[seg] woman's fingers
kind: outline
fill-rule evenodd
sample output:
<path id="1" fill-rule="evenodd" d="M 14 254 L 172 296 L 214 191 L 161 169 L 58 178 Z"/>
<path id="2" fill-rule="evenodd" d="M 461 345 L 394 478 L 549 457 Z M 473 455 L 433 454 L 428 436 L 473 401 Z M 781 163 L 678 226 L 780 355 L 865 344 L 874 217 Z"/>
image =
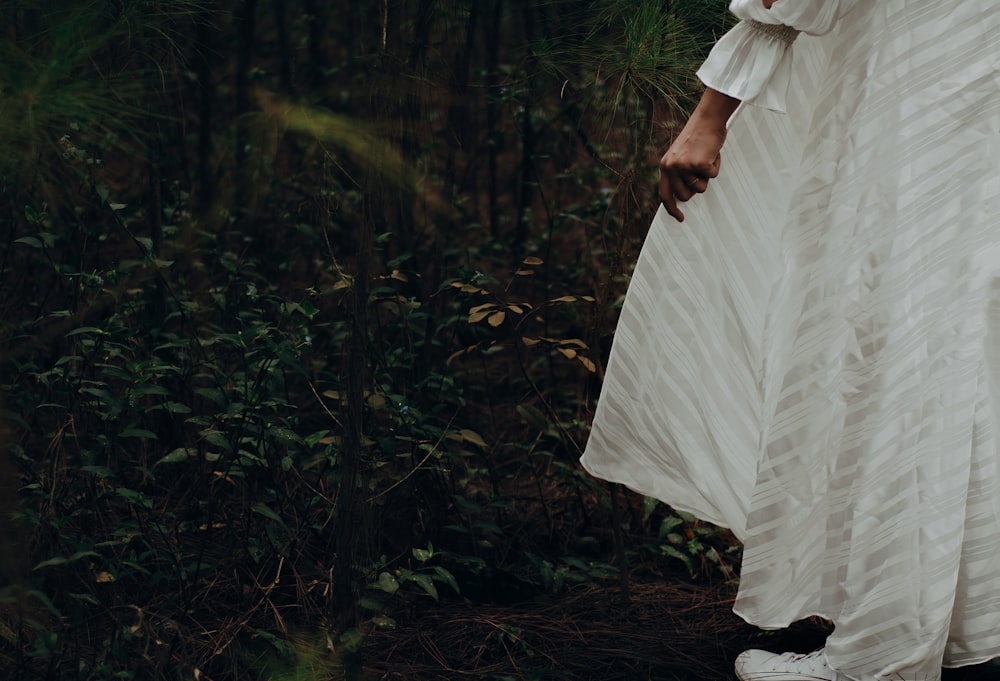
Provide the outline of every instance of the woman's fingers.
<path id="1" fill-rule="evenodd" d="M 691 176 L 684 180 L 684 185 L 694 193 L 703 193 L 706 191 L 708 184 L 708 179 L 698 176 Z"/>
<path id="2" fill-rule="evenodd" d="M 692 174 L 689 170 L 682 173 L 669 169 L 662 169 L 659 185 L 659 192 L 661 201 L 669 214 L 679 221 L 684 221 L 683 213 L 679 207 L 679 203 L 688 201 L 696 194 L 704 193 L 708 189 L 709 179 L 700 175 Z"/>
<path id="3" fill-rule="evenodd" d="M 667 212 L 679 222 L 684 222 L 684 215 L 678 206 L 678 200 L 685 200 L 675 196 L 675 190 L 672 184 L 670 176 L 666 174 L 661 169 L 661 174 L 659 184 L 659 195 L 662 203 Z"/>

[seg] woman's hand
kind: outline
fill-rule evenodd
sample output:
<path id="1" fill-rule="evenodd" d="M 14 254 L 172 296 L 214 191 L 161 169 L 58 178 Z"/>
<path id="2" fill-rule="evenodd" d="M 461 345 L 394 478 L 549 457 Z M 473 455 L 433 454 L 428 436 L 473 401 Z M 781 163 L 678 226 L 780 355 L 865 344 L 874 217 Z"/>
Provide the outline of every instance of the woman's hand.
<path id="1" fill-rule="evenodd" d="M 720 152 L 726 137 L 726 123 L 738 104 L 738 100 L 714 90 L 707 89 L 691 117 L 677 138 L 670 146 L 660 161 L 659 196 L 668 213 L 680 222 L 685 219 L 677 203 L 689 200 L 694 194 L 706 191 L 709 181 L 718 175 L 721 162 Z"/>

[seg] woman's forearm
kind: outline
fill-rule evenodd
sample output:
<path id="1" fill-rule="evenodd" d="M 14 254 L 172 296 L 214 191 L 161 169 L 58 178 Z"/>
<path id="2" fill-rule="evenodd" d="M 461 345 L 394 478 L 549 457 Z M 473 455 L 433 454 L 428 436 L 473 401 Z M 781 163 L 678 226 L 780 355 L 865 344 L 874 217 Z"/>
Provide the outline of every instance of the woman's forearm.
<path id="1" fill-rule="evenodd" d="M 740 100 L 711 88 L 706 88 L 691 117 L 699 122 L 711 128 L 715 128 L 724 132 L 726 123 L 740 104 Z"/>

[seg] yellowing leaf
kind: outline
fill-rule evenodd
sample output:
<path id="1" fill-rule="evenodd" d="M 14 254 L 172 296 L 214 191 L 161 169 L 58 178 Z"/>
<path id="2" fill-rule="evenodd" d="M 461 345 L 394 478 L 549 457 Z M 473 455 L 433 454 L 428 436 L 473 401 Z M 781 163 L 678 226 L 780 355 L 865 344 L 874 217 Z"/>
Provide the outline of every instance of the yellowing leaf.
<path id="1" fill-rule="evenodd" d="M 539 338 L 522 337 L 522 341 L 526 346 L 531 347 L 541 342 Z"/>
<path id="2" fill-rule="evenodd" d="M 492 313 L 492 309 L 486 310 L 477 312 L 469 315 L 468 323 L 473 324 L 480 322 Z"/>
<path id="3" fill-rule="evenodd" d="M 524 304 L 511 304 L 506 306 L 506 310 L 507 309 L 517 314 L 523 314 L 525 307 L 530 309 L 530 305 Z"/>
<path id="4" fill-rule="evenodd" d="M 548 301 L 554 303 L 565 302 L 574 302 L 577 300 L 577 296 L 572 296 L 566 295 L 568 296 L 562 296 Z"/>
<path id="5" fill-rule="evenodd" d="M 500 326 L 504 321 L 506 317 L 506 313 L 502 310 L 494 313 L 490 315 L 487 321 L 490 326 L 495 328 Z"/>
<path id="6" fill-rule="evenodd" d="M 576 350 L 570 348 L 558 347 L 557 350 L 562 354 L 569 359 L 574 359 L 577 355 Z"/>
<path id="7" fill-rule="evenodd" d="M 478 305 L 470 308 L 469 313 L 472 314 L 488 309 L 492 309 L 496 307 L 494 303 L 483 303 L 485 304 Z"/>
<path id="8" fill-rule="evenodd" d="M 586 357 L 578 354 L 577 358 L 590 373 L 596 373 L 596 366 L 593 361 Z"/>
<path id="9" fill-rule="evenodd" d="M 474 431 L 467 429 L 463 429 L 458 432 L 464 441 L 470 442 L 483 448 L 487 447 L 486 443 L 480 435 Z"/>
<path id="10" fill-rule="evenodd" d="M 518 276 L 527 276 L 533 274 L 534 270 L 529 269 L 525 268 L 517 269 L 514 274 Z"/>
<path id="11" fill-rule="evenodd" d="M 367 396 L 366 402 L 369 407 L 376 410 L 383 408 L 386 404 L 387 400 L 382 394 L 374 393 Z"/>
<path id="12" fill-rule="evenodd" d="M 522 262 L 523 264 L 531 266 L 535 266 L 543 264 L 544 261 L 537 257 L 532 256 L 525 258 Z"/>
<path id="13" fill-rule="evenodd" d="M 449 356 L 446 361 L 446 366 L 450 365 L 452 361 L 460 356 L 468 353 L 474 350 L 479 346 L 476 345 L 471 345 L 463 349 L 458 351 Z"/>

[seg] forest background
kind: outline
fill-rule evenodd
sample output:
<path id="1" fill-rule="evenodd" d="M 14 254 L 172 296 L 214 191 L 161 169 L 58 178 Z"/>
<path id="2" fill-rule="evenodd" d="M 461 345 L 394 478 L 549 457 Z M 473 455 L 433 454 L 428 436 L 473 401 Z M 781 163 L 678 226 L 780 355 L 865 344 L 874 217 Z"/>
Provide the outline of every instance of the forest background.
<path id="1" fill-rule="evenodd" d="M 592 480 L 578 468 L 621 300 L 655 203 L 655 163 L 700 90 L 692 72 L 728 21 L 724 0 L 238 0 L 0 0 L 0 399 L 2 403 L 0 478 L 0 668 L 9 679 L 569 679 L 700 678 L 729 669 L 728 631 L 748 635 L 726 612 L 738 555 L 729 537 L 652 501 Z"/>

